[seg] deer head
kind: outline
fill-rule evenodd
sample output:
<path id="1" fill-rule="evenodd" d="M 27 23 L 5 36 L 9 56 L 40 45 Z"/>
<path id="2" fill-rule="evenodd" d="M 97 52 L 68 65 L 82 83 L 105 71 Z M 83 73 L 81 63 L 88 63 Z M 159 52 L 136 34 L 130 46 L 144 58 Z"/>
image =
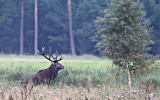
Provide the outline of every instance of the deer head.
<path id="1" fill-rule="evenodd" d="M 58 60 L 58 55 L 59 55 L 57 51 L 56 52 L 55 58 L 54 56 L 53 56 L 51 52 L 52 52 L 51 46 L 48 51 L 44 48 L 46 47 L 42 47 L 42 52 L 39 52 L 39 50 L 37 50 L 38 54 L 42 55 L 43 56 L 48 60 L 51 61 L 52 65 L 50 66 L 54 67 L 53 66 L 59 70 L 61 69 L 65 69 L 63 68 L 65 67 L 58 62 L 60 61 L 64 58 L 61 56 Z M 48 53 L 48 57 L 47 55 Z"/>

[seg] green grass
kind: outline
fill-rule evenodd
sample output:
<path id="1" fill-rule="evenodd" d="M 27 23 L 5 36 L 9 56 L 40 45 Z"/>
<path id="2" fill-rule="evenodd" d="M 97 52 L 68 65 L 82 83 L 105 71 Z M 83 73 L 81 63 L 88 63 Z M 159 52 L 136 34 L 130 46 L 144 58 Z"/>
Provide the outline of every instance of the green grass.
<path id="1" fill-rule="evenodd" d="M 65 68 L 59 72 L 58 78 L 57 78 L 55 83 L 57 84 L 60 82 L 67 84 L 73 84 L 77 85 L 80 81 L 85 85 L 86 81 L 88 77 L 93 77 L 95 81 L 102 84 L 102 78 L 100 74 L 105 74 L 103 73 L 101 73 L 103 70 L 106 74 L 107 70 L 111 68 L 112 64 L 109 60 L 100 59 L 100 58 L 92 56 L 88 56 L 86 55 L 84 56 L 77 56 L 73 57 L 69 56 L 64 56 L 62 61 L 60 61 L 61 64 L 65 66 Z M 10 56 L 0 56 L 0 80 L 3 81 L 7 80 L 9 82 L 18 84 L 19 80 L 21 80 L 21 79 L 32 75 L 38 72 L 39 70 L 47 68 L 51 65 L 50 61 L 49 61 L 44 58 L 40 56 L 18 56 L 12 55 L 14 56 L 8 55 Z M 100 78 L 97 77 L 97 81 L 93 76 L 97 75 L 99 73 Z M 99 71 L 101 71 L 97 73 L 97 70 Z"/>
<path id="2" fill-rule="evenodd" d="M 83 62 L 79 61 L 72 61 L 74 62 L 70 61 L 64 61 L 60 62 L 60 63 L 66 67 L 64 68 L 71 68 L 76 69 L 83 68 L 87 68 L 89 67 L 91 69 L 98 69 L 103 70 L 111 67 L 111 62 L 107 61 L 106 62 L 104 61 L 93 61 L 95 62 L 87 61 L 81 61 Z M 39 69 L 37 70 L 47 68 L 52 64 L 48 61 L 49 62 L 45 61 L 41 61 L 43 62 L 37 61 L 14 61 L 8 62 L 10 61 L 0 61 L 0 68 L 5 68 L 16 67 L 20 68 L 19 67 L 25 68 L 26 67 L 31 67 L 35 69 Z"/>
<path id="3" fill-rule="evenodd" d="M 59 72 L 59 75 L 56 81 L 57 81 L 57 83 L 61 82 L 69 84 L 72 82 L 68 82 L 72 80 L 74 81 L 73 84 L 78 84 L 78 82 L 84 79 L 84 81 L 87 80 L 88 77 L 92 77 L 93 81 L 93 83 L 99 84 L 104 84 L 108 83 L 108 79 L 111 81 L 110 78 L 110 76 L 112 76 L 114 80 L 114 74 L 120 74 L 122 75 L 118 75 L 119 81 L 118 79 L 118 83 L 116 80 L 116 84 L 119 83 L 121 84 L 122 82 L 124 85 L 124 75 L 122 71 L 118 70 L 118 68 L 112 65 L 112 62 L 106 59 L 101 59 L 97 57 L 93 56 L 83 55 L 85 56 L 73 56 L 75 57 L 64 55 L 62 61 L 60 61 L 61 64 L 65 66 L 65 68 Z M 0 58 L 0 71 L 1 77 L 0 75 L 0 80 L 19 80 L 22 78 L 24 78 L 32 75 L 38 72 L 39 70 L 47 68 L 52 64 L 42 56 L 21 56 L 11 55 L 5 56 L 7 55 L 1 55 Z M 148 75 L 152 77 L 159 75 L 160 71 L 160 70 L 154 70 L 157 72 L 152 72 L 149 74 Z M 155 68 L 159 68 L 160 62 L 160 61 L 157 61 L 154 65 Z M 137 76 L 132 78 L 133 82 L 133 83 L 137 81 Z M 143 75 L 140 77 L 145 77 L 145 75 Z M 112 82 L 109 83 L 113 84 L 112 83 Z"/>
<path id="4" fill-rule="evenodd" d="M 77 56 L 63 55 L 63 59 L 66 61 L 103 61 L 106 59 L 101 59 L 97 57 L 90 55 Z M 23 59 L 28 60 L 26 59 L 40 60 L 44 60 L 45 58 L 41 56 L 24 56 L 10 55 L 0 55 L 0 59 L 3 60 L 1 59 L 7 60 L 8 59 L 12 60 L 17 59 Z"/>
<path id="5" fill-rule="evenodd" d="M 43 57 L 39 56 L 18 56 L 12 55 L 14 56 L 0 56 L 0 68 L 6 68 L 6 67 L 8 68 L 12 66 L 25 68 L 26 67 L 31 67 L 38 70 L 41 69 L 47 68 L 49 67 L 51 63 Z M 75 69 L 80 68 L 88 68 L 88 67 L 92 69 L 99 69 L 103 70 L 108 68 L 111 67 L 111 63 L 112 64 L 109 60 L 101 59 L 97 57 L 91 56 L 74 56 L 76 57 L 68 56 L 64 56 L 62 61 L 60 63 L 66 67 L 64 68 L 71 68 Z"/>
<path id="6" fill-rule="evenodd" d="M 112 65 L 112 62 L 106 59 L 101 59 L 97 57 L 84 55 L 85 56 L 79 56 L 73 57 L 65 55 L 60 63 L 66 67 L 64 69 L 59 71 L 58 77 L 54 80 L 52 81 L 52 85 L 50 86 L 58 86 L 60 82 L 64 85 L 67 85 L 76 88 L 82 87 L 86 88 L 88 83 L 88 79 L 90 79 L 90 85 L 95 88 L 100 85 L 101 86 L 109 87 L 112 90 L 111 93 L 116 90 L 127 86 L 125 78 L 125 75 L 123 71 Z M 21 79 L 32 75 L 38 72 L 39 70 L 44 69 L 49 67 L 51 63 L 44 58 L 40 56 L 20 56 L 10 55 L 8 56 L 0 56 L 0 83 L 6 83 L 13 87 L 14 86 L 20 86 L 20 83 L 19 83 Z M 156 61 L 156 62 L 153 66 L 153 68 L 149 73 L 141 74 L 137 76 L 132 75 L 132 85 L 134 89 L 140 89 L 145 90 L 147 85 L 149 84 L 149 88 L 155 95 L 156 96 L 160 96 L 160 67 L 160 61 Z M 156 86 L 156 90 L 154 90 L 155 85 Z"/>

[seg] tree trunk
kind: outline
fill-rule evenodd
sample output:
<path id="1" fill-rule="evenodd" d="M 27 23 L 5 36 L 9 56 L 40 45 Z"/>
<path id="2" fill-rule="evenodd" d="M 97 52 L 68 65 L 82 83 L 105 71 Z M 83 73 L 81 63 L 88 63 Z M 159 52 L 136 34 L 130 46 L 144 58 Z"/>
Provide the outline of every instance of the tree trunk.
<path id="1" fill-rule="evenodd" d="M 128 65 L 128 61 L 126 60 L 125 59 L 126 71 L 126 75 L 128 75 L 128 85 L 130 92 L 132 91 L 131 80 L 130 73 Z M 125 36 L 127 34 L 127 30 L 125 28 L 124 34 L 125 32 Z M 125 52 L 127 52 L 126 48 L 125 47 Z"/>
<path id="2" fill-rule="evenodd" d="M 126 67 L 125 72 L 124 81 L 125 85 L 128 85 L 128 71 Z"/>
<path id="3" fill-rule="evenodd" d="M 131 81 L 130 70 L 129 72 L 128 62 L 126 60 L 126 64 L 127 72 L 126 70 L 128 77 L 128 86 L 131 93 L 132 90 Z"/>
<path id="4" fill-rule="evenodd" d="M 75 48 L 74 41 L 73 33 L 72 28 L 72 15 L 71 4 L 71 0 L 68 0 L 68 11 L 69 15 L 68 13 L 69 17 L 69 25 L 70 39 L 71 53 L 73 56 L 76 56 Z"/>
<path id="5" fill-rule="evenodd" d="M 24 24 L 23 26 L 24 22 L 24 7 L 23 0 L 21 0 L 21 20 L 20 33 L 20 55 L 23 55 L 23 28 Z"/>
<path id="6" fill-rule="evenodd" d="M 85 41 L 85 37 L 81 37 L 83 38 L 82 42 L 83 40 L 82 45 L 82 54 L 84 54 L 84 50 L 85 46 L 84 48 L 85 44 L 84 45 Z"/>
<path id="7" fill-rule="evenodd" d="M 35 39 L 34 43 L 35 41 L 34 45 L 35 43 L 34 48 L 34 54 L 37 55 L 38 41 L 38 13 L 37 0 L 35 0 Z"/>
<path id="8" fill-rule="evenodd" d="M 158 56 L 160 53 L 160 46 L 158 44 Z M 159 55 L 158 58 L 159 59 L 160 59 Z"/>

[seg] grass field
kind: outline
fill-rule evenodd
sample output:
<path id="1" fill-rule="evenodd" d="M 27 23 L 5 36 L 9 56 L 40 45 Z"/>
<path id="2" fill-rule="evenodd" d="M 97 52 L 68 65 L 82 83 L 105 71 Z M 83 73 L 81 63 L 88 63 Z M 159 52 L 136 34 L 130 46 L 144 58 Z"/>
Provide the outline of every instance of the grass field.
<path id="1" fill-rule="evenodd" d="M 58 77 L 54 80 L 50 86 L 42 85 L 34 87 L 30 86 L 23 88 L 20 84 L 21 79 L 32 75 L 38 72 L 39 70 L 44 69 L 49 67 L 51 63 L 44 58 L 40 56 L 27 56 L 5 55 L 1 55 L 0 58 L 0 100 L 7 100 L 12 97 L 15 100 L 132 100 L 130 99 L 137 100 L 149 100 L 150 98 L 153 100 L 160 100 L 160 68 L 159 66 L 160 64 L 158 60 L 153 66 L 155 67 L 149 73 L 143 74 L 136 76 L 132 76 L 132 82 L 133 90 L 131 94 L 129 91 L 126 82 L 125 75 L 122 70 L 118 69 L 116 66 L 112 65 L 112 62 L 106 59 L 101 59 L 97 57 L 85 55 L 83 56 L 78 56 L 74 57 L 70 56 L 63 56 L 63 60 L 60 63 L 66 67 L 60 71 Z"/>

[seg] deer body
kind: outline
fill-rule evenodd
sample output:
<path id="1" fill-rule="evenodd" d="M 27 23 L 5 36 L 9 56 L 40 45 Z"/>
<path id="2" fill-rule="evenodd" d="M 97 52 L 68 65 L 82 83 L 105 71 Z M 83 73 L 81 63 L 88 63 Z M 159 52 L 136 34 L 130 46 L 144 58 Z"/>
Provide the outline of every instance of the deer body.
<path id="1" fill-rule="evenodd" d="M 64 68 L 64 66 L 57 62 L 63 59 L 61 57 L 58 61 L 57 58 L 58 55 L 57 55 L 55 60 L 51 60 L 51 59 L 46 57 L 44 54 L 45 53 L 41 53 L 41 55 L 43 55 L 46 59 L 50 60 L 52 64 L 51 64 L 49 68 L 38 71 L 36 74 L 26 78 L 23 80 L 21 82 L 22 85 L 29 84 L 27 83 L 31 82 L 35 85 L 42 84 L 50 84 L 50 81 L 56 78 L 58 74 L 58 72 L 59 70 Z M 53 55 L 52 58 L 54 59 Z"/>

